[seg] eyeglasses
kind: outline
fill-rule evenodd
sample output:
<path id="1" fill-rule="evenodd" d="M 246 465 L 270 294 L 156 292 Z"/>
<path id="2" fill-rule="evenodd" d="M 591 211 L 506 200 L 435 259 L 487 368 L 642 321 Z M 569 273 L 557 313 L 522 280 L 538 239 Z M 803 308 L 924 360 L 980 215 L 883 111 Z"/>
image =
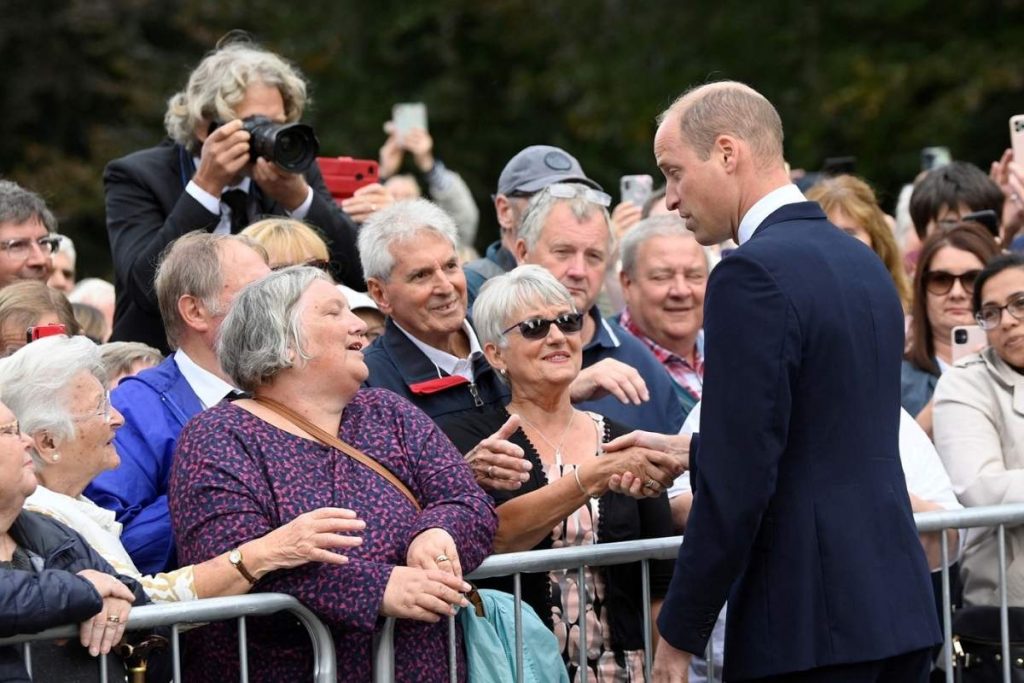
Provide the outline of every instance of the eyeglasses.
<path id="1" fill-rule="evenodd" d="M 551 196 L 562 199 L 572 199 L 577 197 L 581 197 L 590 202 L 606 208 L 610 206 L 611 202 L 611 196 L 606 193 L 587 187 L 574 185 L 566 183 L 556 183 L 551 185 L 547 186 L 546 190 Z"/>
<path id="2" fill-rule="evenodd" d="M 105 423 L 109 424 L 112 417 L 111 395 L 108 390 L 103 396 L 100 403 L 97 408 L 89 412 L 71 417 L 76 420 L 81 420 L 99 416 L 103 418 Z"/>
<path id="3" fill-rule="evenodd" d="M 551 325 L 555 324 L 558 329 L 565 334 L 576 333 L 582 329 L 584 316 L 580 313 L 564 313 L 551 320 L 537 317 L 528 319 L 513 325 L 501 332 L 506 334 L 517 327 L 523 338 L 533 340 L 541 339 L 547 336 Z"/>
<path id="4" fill-rule="evenodd" d="M 34 242 L 45 255 L 51 255 L 57 252 L 60 244 L 60 238 L 53 236 L 46 236 L 34 240 L 27 238 L 19 238 L 0 241 L 0 250 L 6 251 L 11 258 L 21 260 L 29 257 Z"/>
<path id="5" fill-rule="evenodd" d="M 330 272 L 330 265 L 329 261 L 321 259 L 311 259 L 298 264 L 281 264 L 270 267 L 272 271 L 277 271 L 294 266 L 302 266 L 313 267 L 328 273 Z"/>
<path id="6" fill-rule="evenodd" d="M 20 436 L 20 427 L 18 419 L 5 424 L 0 424 L 0 435 Z"/>
<path id="7" fill-rule="evenodd" d="M 1004 309 L 1014 318 L 1024 322 L 1024 293 L 1014 297 L 1003 306 L 989 305 L 983 306 L 975 316 L 977 324 L 984 330 L 991 330 L 997 328 L 1002 319 L 1002 312 Z"/>
<path id="8" fill-rule="evenodd" d="M 929 271 L 924 275 L 925 286 L 928 292 L 934 295 L 944 295 L 950 292 L 955 282 L 959 281 L 964 291 L 969 294 L 973 293 L 976 279 L 980 273 L 980 269 L 976 269 L 957 274 L 942 270 Z"/>

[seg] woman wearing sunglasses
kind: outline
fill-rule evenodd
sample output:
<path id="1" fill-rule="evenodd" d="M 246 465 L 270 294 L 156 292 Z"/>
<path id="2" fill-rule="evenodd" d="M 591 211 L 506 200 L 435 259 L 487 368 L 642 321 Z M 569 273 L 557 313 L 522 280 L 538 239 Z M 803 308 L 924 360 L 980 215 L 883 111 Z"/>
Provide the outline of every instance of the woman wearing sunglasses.
<path id="1" fill-rule="evenodd" d="M 971 299 L 975 280 L 985 264 L 999 252 L 990 234 L 975 223 L 961 223 L 947 231 L 937 230 L 926 239 L 921 249 L 913 286 L 913 300 L 907 350 L 902 367 L 902 405 L 931 436 L 932 432 L 932 396 L 939 377 L 952 363 L 952 349 L 951 332 L 954 327 L 975 324 L 971 308 Z"/>
<path id="2" fill-rule="evenodd" d="M 510 387 L 511 399 L 506 407 L 490 413 L 455 414 L 442 421 L 442 427 L 461 451 L 468 454 L 478 442 L 495 432 L 512 416 L 518 416 L 518 428 L 508 439 L 522 448 L 532 466 L 528 481 L 516 491 L 493 491 L 499 519 L 494 548 L 498 553 L 629 540 L 673 535 L 668 502 L 657 480 L 644 476 L 648 494 L 661 494 L 639 500 L 608 491 L 609 475 L 623 471 L 646 472 L 650 465 L 637 455 L 602 454 L 602 444 L 631 430 L 597 414 L 577 410 L 571 405 L 569 387 L 581 369 L 581 316 L 570 294 L 549 272 L 538 266 L 522 266 L 486 282 L 474 304 L 474 323 L 486 358 Z M 584 610 L 577 610 L 578 574 L 575 570 L 522 576 L 522 597 L 558 635 L 571 680 L 575 677 L 579 661 L 577 637 L 580 611 L 586 620 L 589 677 L 598 680 L 642 680 L 643 640 L 640 564 L 585 570 L 588 600 Z M 671 577 L 672 562 L 651 563 L 651 596 L 655 614 Z M 512 583 L 506 578 L 494 586 L 510 591 Z"/>
<path id="3" fill-rule="evenodd" d="M 995 258 L 977 277 L 972 303 L 977 322 L 987 333 L 989 347 L 978 354 L 964 358 L 942 376 L 935 391 L 935 444 L 961 501 L 966 506 L 996 505 L 1024 500 L 1024 317 L 1024 256 L 1014 254 Z M 999 549 L 996 528 L 970 529 L 964 551 L 962 573 L 965 603 L 975 605 L 999 605 Z M 1024 606 L 1024 530 L 1019 526 L 1006 531 L 1007 588 L 1011 605 Z"/>

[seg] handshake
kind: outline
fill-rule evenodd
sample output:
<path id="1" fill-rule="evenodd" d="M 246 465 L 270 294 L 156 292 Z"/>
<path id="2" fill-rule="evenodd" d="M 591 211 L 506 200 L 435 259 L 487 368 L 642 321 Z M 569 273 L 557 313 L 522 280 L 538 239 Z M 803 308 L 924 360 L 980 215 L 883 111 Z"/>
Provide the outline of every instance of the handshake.
<path id="1" fill-rule="evenodd" d="M 668 489 L 676 478 L 689 467 L 690 435 L 667 435 L 641 431 L 634 431 L 603 445 L 602 455 L 581 468 L 581 484 L 591 496 L 599 496 L 610 490 L 637 498 L 658 496 Z M 521 448 L 508 440 L 520 426 L 519 416 L 512 415 L 499 430 L 473 448 L 466 456 L 477 483 L 487 490 L 518 490 L 528 478 L 532 465 L 525 457 Z"/>

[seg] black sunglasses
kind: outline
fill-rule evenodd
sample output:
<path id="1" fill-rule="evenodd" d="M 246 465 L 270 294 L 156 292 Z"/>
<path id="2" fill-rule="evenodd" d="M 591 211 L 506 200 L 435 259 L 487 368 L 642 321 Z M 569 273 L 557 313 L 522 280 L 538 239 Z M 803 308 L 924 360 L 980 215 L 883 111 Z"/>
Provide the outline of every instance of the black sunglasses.
<path id="1" fill-rule="evenodd" d="M 528 319 L 513 325 L 502 331 L 502 334 L 506 334 L 517 327 L 524 338 L 534 340 L 541 339 L 547 336 L 551 325 L 555 324 L 560 331 L 566 334 L 579 332 L 583 325 L 583 313 L 564 313 L 551 320 L 537 317 Z"/>
<path id="2" fill-rule="evenodd" d="M 960 274 L 954 274 L 947 271 L 941 270 L 930 271 L 925 274 L 925 286 L 928 292 L 934 295 L 944 295 L 951 291 L 953 285 L 956 281 L 960 282 L 961 286 L 967 294 L 973 294 L 975 282 L 981 271 L 978 269 L 973 269 Z"/>

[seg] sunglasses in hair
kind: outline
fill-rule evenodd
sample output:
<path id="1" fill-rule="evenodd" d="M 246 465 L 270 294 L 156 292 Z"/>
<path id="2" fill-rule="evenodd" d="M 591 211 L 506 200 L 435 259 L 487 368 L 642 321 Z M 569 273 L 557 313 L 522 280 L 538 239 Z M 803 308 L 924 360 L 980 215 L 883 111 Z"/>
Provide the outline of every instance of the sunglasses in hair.
<path id="1" fill-rule="evenodd" d="M 551 320 L 538 317 L 528 319 L 513 325 L 502 331 L 502 334 L 506 334 L 514 329 L 518 328 L 524 339 L 536 340 L 546 337 L 552 324 L 565 334 L 576 333 L 582 329 L 583 323 L 583 313 L 564 313 Z"/>
<path id="2" fill-rule="evenodd" d="M 955 282 L 959 281 L 964 291 L 968 294 L 973 293 L 976 280 L 981 271 L 980 269 L 973 269 L 960 274 L 956 274 L 941 270 L 928 271 L 924 276 L 925 286 L 928 292 L 934 295 L 944 295 L 950 292 Z"/>

